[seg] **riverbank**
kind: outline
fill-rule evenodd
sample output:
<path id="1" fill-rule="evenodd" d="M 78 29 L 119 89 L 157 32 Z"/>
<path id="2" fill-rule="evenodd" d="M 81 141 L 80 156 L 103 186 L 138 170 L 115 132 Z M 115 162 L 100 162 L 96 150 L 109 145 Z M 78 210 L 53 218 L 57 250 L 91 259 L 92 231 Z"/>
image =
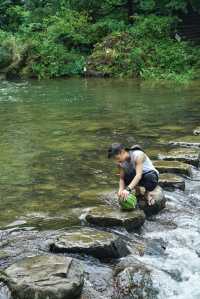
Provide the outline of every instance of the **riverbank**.
<path id="1" fill-rule="evenodd" d="M 85 77 L 94 77 L 129 78 L 145 80 L 164 80 L 173 82 L 186 83 L 199 78 L 200 71 L 199 58 L 200 49 L 199 44 L 191 41 L 187 41 L 177 34 L 177 19 L 172 17 L 151 15 L 145 16 L 134 16 L 134 24 L 128 24 L 114 20 L 91 23 L 89 17 L 85 15 L 72 10 L 66 10 L 61 12 L 55 17 L 51 16 L 48 18 L 40 21 L 39 28 L 35 28 L 37 24 L 21 24 L 17 32 L 0 30 L 0 78 L 8 79 L 19 78 L 23 79 L 34 78 L 41 79 L 47 78 L 70 77 L 76 76 Z"/>

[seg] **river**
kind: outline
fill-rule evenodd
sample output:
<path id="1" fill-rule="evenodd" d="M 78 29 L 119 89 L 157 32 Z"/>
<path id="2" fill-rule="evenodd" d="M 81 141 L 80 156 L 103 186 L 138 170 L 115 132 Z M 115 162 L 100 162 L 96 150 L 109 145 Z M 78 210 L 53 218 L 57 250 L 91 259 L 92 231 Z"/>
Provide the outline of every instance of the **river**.
<path id="1" fill-rule="evenodd" d="M 60 229 L 80 226 L 83 209 L 103 203 L 97 196 L 101 192 L 117 188 L 118 184 L 115 167 L 107 158 L 107 149 L 110 144 L 118 141 L 128 145 L 136 143 L 144 147 L 152 158 L 156 158 L 157 153 L 165 151 L 168 147 L 167 142 L 186 135 L 192 135 L 193 129 L 199 125 L 200 115 L 200 86 L 199 81 L 187 86 L 115 79 L 58 79 L 60 80 L 24 81 L 1 81 L 0 86 L 0 202 L 0 219 L 1 233 L 16 229 L 20 230 L 55 231 Z M 160 290 L 159 298 L 200 299 L 200 259 L 196 251 L 200 249 L 200 182 L 186 180 L 186 191 L 166 192 L 168 200 L 165 212 L 160 214 L 152 221 L 146 221 L 140 237 L 147 239 L 160 238 L 168 244 L 164 255 L 151 255 L 147 254 L 138 258 L 151 267 L 154 272 L 154 282 Z M 200 178 L 200 171 L 193 169 L 194 178 Z M 167 220 L 171 227 L 166 225 Z"/>

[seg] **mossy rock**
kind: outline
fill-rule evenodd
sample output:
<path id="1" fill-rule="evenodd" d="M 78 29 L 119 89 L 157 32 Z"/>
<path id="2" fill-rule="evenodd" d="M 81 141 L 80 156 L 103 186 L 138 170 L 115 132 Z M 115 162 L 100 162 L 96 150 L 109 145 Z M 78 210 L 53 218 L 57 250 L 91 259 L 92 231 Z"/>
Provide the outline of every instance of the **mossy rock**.
<path id="1" fill-rule="evenodd" d="M 126 231 L 131 231 L 139 228 L 144 224 L 145 220 L 145 216 L 143 211 L 137 209 L 135 210 L 126 212 L 119 209 L 107 206 L 101 206 L 100 204 L 100 206 L 90 209 L 86 216 L 86 220 L 91 224 L 92 224 L 103 227 L 108 227 L 119 226 L 124 227 L 128 230 Z"/>
<path id="2" fill-rule="evenodd" d="M 84 282 L 84 273 L 79 261 L 69 257 L 51 255 L 49 256 L 37 256 L 26 258 L 15 263 L 6 269 L 4 273 L 0 278 L 8 287 L 11 292 L 13 298 L 18 299 L 26 299 L 24 298 L 33 299 L 68 299 L 77 298 L 81 293 Z"/>
<path id="3" fill-rule="evenodd" d="M 176 161 L 172 161 L 156 160 L 158 161 L 153 161 L 153 163 L 157 170 L 161 173 L 172 173 L 189 176 L 191 177 L 192 175 L 191 165 L 184 163 Z"/>
<path id="4" fill-rule="evenodd" d="M 109 232 L 101 231 L 96 229 L 90 228 L 83 228 L 78 230 L 68 231 L 63 234 L 56 239 L 54 243 L 50 245 L 50 250 L 55 253 L 74 253 L 87 254 L 101 259 L 110 258 L 117 258 L 128 255 L 130 250 L 128 250 L 124 241 L 119 237 Z"/>
<path id="5" fill-rule="evenodd" d="M 184 190 L 185 190 L 185 182 L 183 178 L 175 174 L 169 173 L 162 173 L 164 174 L 160 174 L 159 181 L 159 185 L 164 189 L 169 191 L 173 191 L 177 189 Z"/>
<path id="6" fill-rule="evenodd" d="M 200 160 L 200 150 L 196 148 L 175 148 L 177 149 L 172 149 L 170 150 L 166 153 L 162 154 L 158 154 L 158 159 L 163 160 L 170 161 L 174 161 L 174 160 L 178 161 L 183 162 L 194 165 L 194 166 L 198 167 Z"/>

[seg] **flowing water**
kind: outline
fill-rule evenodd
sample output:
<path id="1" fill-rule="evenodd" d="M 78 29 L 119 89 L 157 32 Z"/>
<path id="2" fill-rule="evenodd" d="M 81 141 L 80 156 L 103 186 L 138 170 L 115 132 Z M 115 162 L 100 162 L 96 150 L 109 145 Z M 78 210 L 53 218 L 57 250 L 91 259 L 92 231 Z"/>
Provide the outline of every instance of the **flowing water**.
<path id="1" fill-rule="evenodd" d="M 81 225 L 80 217 L 85 208 L 103 203 L 98 196 L 101 192 L 117 188 L 118 180 L 115 167 L 106 157 L 108 146 L 113 142 L 122 142 L 128 145 L 139 143 L 145 148 L 151 157 L 155 158 L 158 152 L 163 152 L 168 148 L 167 142 L 181 136 L 191 135 L 194 128 L 199 125 L 200 115 L 200 86 L 198 81 L 189 86 L 160 85 L 129 80 L 90 79 L 58 80 L 9 82 L 5 81 L 0 83 L 0 211 L 0 221 L 1 233 L 16 229 L 29 230 L 34 229 L 39 231 L 64 229 Z M 153 255 L 145 254 L 139 258 L 153 269 L 155 283 L 160 291 L 160 299 L 168 298 L 193 299 L 200 298 L 200 215 L 200 182 L 186 180 L 186 191 L 166 192 L 168 199 L 167 208 L 152 221 L 146 221 L 142 234 L 143 239 L 162 239 L 168 244 L 164 255 Z M 194 177 L 200 179 L 200 171 L 193 169 Z M 4 294 L 0 299 L 6 298 Z"/>

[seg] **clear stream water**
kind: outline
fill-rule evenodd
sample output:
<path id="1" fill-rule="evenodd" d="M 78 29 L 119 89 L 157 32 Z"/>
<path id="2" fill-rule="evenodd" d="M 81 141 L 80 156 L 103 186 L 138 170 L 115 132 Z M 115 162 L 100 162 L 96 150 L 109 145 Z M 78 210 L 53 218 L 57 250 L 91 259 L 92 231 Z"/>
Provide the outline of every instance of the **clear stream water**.
<path id="1" fill-rule="evenodd" d="M 115 167 L 106 157 L 108 146 L 113 142 L 119 141 L 129 145 L 139 143 L 144 147 L 151 157 L 155 158 L 158 152 L 163 152 L 168 148 L 167 142 L 186 135 L 192 135 L 192 131 L 200 122 L 200 81 L 188 86 L 164 85 L 129 80 L 93 79 L 60 79 L 56 80 L 10 82 L 4 81 L 0 83 L 0 221 L 1 231 L 16 227 L 33 227 L 39 230 L 70 228 L 81 224 L 80 217 L 84 208 L 103 203 L 98 196 L 100 192 L 117 188 L 118 184 Z M 160 298 L 200 299 L 200 258 L 197 253 L 200 248 L 200 182 L 186 181 L 186 191 L 167 192 L 168 200 L 166 211 L 157 216 L 156 221 L 147 221 L 142 232 L 142 236 L 149 239 L 160 238 L 167 242 L 166 254 L 158 256 L 146 254 L 140 258 L 143 262 L 152 267 L 154 275 L 154 282 L 160 290 Z M 200 179 L 200 171 L 193 169 L 194 176 Z M 173 230 L 166 225 L 166 221 L 174 226 Z M 0 294 L 1 299 L 6 297 Z"/>

